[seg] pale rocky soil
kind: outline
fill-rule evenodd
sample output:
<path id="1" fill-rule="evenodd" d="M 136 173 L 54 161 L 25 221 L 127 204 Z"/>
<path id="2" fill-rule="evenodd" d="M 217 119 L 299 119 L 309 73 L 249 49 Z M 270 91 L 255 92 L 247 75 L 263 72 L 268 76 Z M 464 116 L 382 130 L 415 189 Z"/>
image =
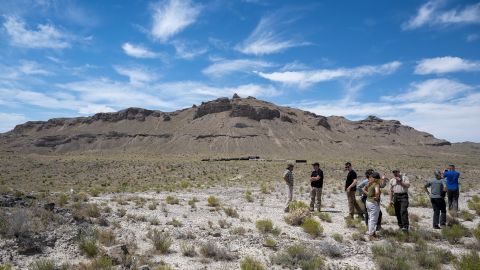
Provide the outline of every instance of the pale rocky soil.
<path id="1" fill-rule="evenodd" d="M 326 265 L 331 269 L 376 269 L 371 257 L 370 246 L 385 240 L 371 242 L 353 241 L 352 234 L 358 231 L 353 228 L 347 228 L 344 219 L 348 212 L 345 194 L 332 192 L 330 187 L 325 188 L 323 198 L 324 210 L 341 211 L 337 213 L 331 212 L 332 223 L 320 221 L 325 230 L 322 237 L 313 239 L 300 228 L 288 225 L 284 220 L 284 186 L 280 182 L 270 194 L 264 194 L 258 189 L 252 189 L 254 202 L 247 202 L 245 198 L 246 188 L 214 188 L 171 193 L 161 192 L 113 193 L 90 198 L 89 202 L 98 204 L 101 208 L 107 206 L 111 208 L 111 213 L 101 212 L 108 221 L 110 229 L 114 230 L 118 242 L 137 247 L 136 254 L 151 254 L 150 263 L 164 261 L 176 269 L 239 269 L 239 261 L 247 255 L 257 258 L 269 269 L 281 269 L 280 266 L 272 265 L 270 256 L 285 247 L 297 243 L 319 250 L 328 245 L 335 245 L 341 249 L 342 258 L 331 258 L 323 254 L 327 261 Z M 55 233 L 62 236 L 53 248 L 46 248 L 42 255 L 24 256 L 16 254 L 12 257 L 7 245 L 8 240 L 0 239 L 0 258 L 5 262 L 9 261 L 19 269 L 26 269 L 31 262 L 42 257 L 48 257 L 58 264 L 65 263 L 75 264 L 89 259 L 79 254 L 78 246 L 71 242 L 78 227 L 71 223 L 62 225 L 55 229 Z M 204 242 L 213 242 L 235 254 L 237 258 L 231 261 L 216 261 L 209 259 L 204 259 L 201 255 L 191 258 L 183 256 L 180 249 L 181 236 L 191 232 L 196 239 L 184 240 L 198 247 Z M 152 253 L 152 243 L 146 236 L 148 230 L 154 228 L 171 233 L 173 242 L 170 253 L 163 255 Z M 255 226 L 257 219 L 271 219 L 274 225 L 282 230 L 279 236 L 268 235 L 277 240 L 278 246 L 277 251 L 262 246 L 266 235 L 259 233 Z M 419 227 L 431 230 L 432 209 L 410 207 L 410 212 L 420 216 Z M 235 207 L 241 217 L 237 218 L 227 217 L 223 210 L 208 206 L 207 197 L 213 195 L 220 199 L 221 207 Z M 451 245 L 446 241 L 438 241 L 435 245 L 451 250 L 456 256 L 466 251 L 462 244 Z M 294 199 L 309 202 L 308 186 L 302 184 L 303 193 L 297 185 Z M 396 228 L 396 218 L 388 215 L 382 206 L 384 228 Z M 475 192 L 461 193 L 460 208 L 467 209 L 466 202 Z M 181 201 L 178 205 L 165 204 L 165 199 L 169 194 L 176 197 Z M 233 235 L 230 230 L 237 227 L 244 227 L 246 231 L 245 235 Z M 461 221 L 468 228 L 474 228 L 480 221 L 477 215 L 473 222 Z M 331 237 L 335 232 L 344 236 L 344 243 L 338 243 Z M 175 227 L 165 224 L 173 219 L 181 221 L 183 227 Z M 232 226 L 222 229 L 217 222 L 223 218 Z M 188 202 L 193 197 L 197 197 L 196 209 L 192 209 Z M 125 217 L 119 217 L 116 213 L 119 208 L 123 208 L 127 211 Z M 142 206 L 137 205 L 134 201 L 141 197 L 148 201 Z M 152 201 L 160 203 L 155 210 L 149 210 L 148 206 Z M 444 265 L 442 269 L 454 269 L 453 265 Z M 158 220 L 158 225 L 150 225 L 153 219 Z M 388 199 L 385 195 L 381 200 L 385 205 Z M 464 240 L 472 241 L 472 237 Z M 209 226 L 209 220 L 214 226 Z"/>

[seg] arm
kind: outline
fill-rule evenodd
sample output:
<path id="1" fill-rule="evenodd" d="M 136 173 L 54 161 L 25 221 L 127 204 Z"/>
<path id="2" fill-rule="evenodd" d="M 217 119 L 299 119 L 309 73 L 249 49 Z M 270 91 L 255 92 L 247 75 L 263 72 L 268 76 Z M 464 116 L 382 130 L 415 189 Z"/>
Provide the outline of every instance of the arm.
<path id="1" fill-rule="evenodd" d="M 404 176 L 402 178 L 402 182 L 401 180 L 400 185 L 406 188 L 409 188 L 410 187 L 410 183 L 408 178 Z"/>
<path id="2" fill-rule="evenodd" d="M 375 201 L 380 202 L 380 187 L 377 185 L 376 184 L 375 191 Z"/>
<path id="3" fill-rule="evenodd" d="M 393 186 L 391 182 L 390 184 L 389 195 L 390 199 L 390 203 L 393 203 Z"/>
<path id="4" fill-rule="evenodd" d="M 369 193 L 367 191 L 368 185 L 365 185 L 362 189 L 363 193 L 365 194 Z"/>
<path id="5" fill-rule="evenodd" d="M 430 191 L 429 193 L 428 188 L 429 187 L 431 186 L 431 182 L 427 182 L 427 184 L 425 184 L 424 189 L 424 191 L 428 194 L 426 195 L 430 195 Z"/>
<path id="6" fill-rule="evenodd" d="M 347 189 L 347 191 L 351 191 L 350 190 L 354 185 L 355 187 L 357 183 L 357 179 L 354 179 L 352 183 Z"/>

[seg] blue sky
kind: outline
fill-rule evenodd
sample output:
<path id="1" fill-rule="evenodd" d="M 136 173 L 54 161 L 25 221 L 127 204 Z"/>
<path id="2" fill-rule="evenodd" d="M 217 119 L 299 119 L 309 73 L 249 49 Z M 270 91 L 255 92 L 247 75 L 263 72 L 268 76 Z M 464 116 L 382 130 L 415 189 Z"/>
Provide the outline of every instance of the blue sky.
<path id="1" fill-rule="evenodd" d="M 5 0 L 0 2 L 0 133 L 26 121 L 90 115 L 99 112 L 116 111 L 131 106 L 171 111 L 223 96 L 252 96 L 279 104 L 295 107 L 327 116 L 339 114 L 355 121 L 374 114 L 386 119 L 399 119 L 402 123 L 451 141 L 480 141 L 480 2 L 444 0 L 420 1 L 271 1 L 254 0 L 234 1 L 188 1 L 184 0 L 142 1 Z"/>

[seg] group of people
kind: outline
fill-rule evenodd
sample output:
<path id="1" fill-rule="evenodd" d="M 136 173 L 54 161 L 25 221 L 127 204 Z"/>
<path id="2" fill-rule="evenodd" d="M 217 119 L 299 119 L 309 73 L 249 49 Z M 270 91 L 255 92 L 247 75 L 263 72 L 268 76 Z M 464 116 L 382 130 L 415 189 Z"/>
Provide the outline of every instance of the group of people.
<path id="1" fill-rule="evenodd" d="M 381 230 L 382 216 L 382 212 L 380 207 L 381 193 L 381 189 L 385 188 L 388 184 L 390 203 L 394 208 L 398 226 L 403 231 L 408 232 L 409 228 L 409 215 L 408 215 L 410 182 L 407 176 L 403 174 L 397 169 L 392 171 L 393 177 L 387 181 L 385 176 L 371 169 L 366 170 L 365 174 L 365 178 L 359 181 L 356 171 L 353 168 L 351 162 L 345 163 L 345 171 L 348 171 L 345 182 L 345 190 L 348 202 L 349 218 L 354 218 L 355 211 L 358 215 L 358 217 L 364 219 L 368 229 L 368 234 L 371 240 L 376 237 L 376 231 Z M 445 197 L 448 197 L 448 209 L 458 213 L 459 183 L 459 179 L 460 173 L 456 171 L 454 165 L 449 165 L 447 170 L 443 172 L 437 171 L 434 172 L 434 178 L 428 181 L 424 186 L 424 190 L 430 197 L 433 210 L 433 228 L 438 229 L 446 225 L 446 206 Z M 315 162 L 310 177 L 311 188 L 310 195 L 310 211 L 316 210 L 320 212 L 324 175 L 318 162 Z M 284 172 L 283 177 L 287 185 L 287 199 L 285 212 L 289 212 L 289 206 L 293 199 L 294 173 L 293 175 L 294 164 L 288 164 L 287 168 Z M 360 196 L 360 198 L 364 205 L 363 210 L 357 202 L 356 195 Z"/>

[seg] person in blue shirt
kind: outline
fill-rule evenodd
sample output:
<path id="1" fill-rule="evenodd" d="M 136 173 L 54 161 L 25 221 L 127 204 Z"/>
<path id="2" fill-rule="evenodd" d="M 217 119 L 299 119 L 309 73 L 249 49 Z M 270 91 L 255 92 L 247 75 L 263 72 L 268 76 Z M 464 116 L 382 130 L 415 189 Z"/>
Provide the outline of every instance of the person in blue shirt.
<path id="1" fill-rule="evenodd" d="M 444 171 L 444 178 L 446 179 L 447 193 L 448 203 L 448 207 L 449 211 L 453 211 L 458 212 L 458 208 L 459 188 L 459 181 L 460 173 L 455 170 L 455 166 L 453 165 L 449 165 L 448 167 L 448 171 Z"/>

